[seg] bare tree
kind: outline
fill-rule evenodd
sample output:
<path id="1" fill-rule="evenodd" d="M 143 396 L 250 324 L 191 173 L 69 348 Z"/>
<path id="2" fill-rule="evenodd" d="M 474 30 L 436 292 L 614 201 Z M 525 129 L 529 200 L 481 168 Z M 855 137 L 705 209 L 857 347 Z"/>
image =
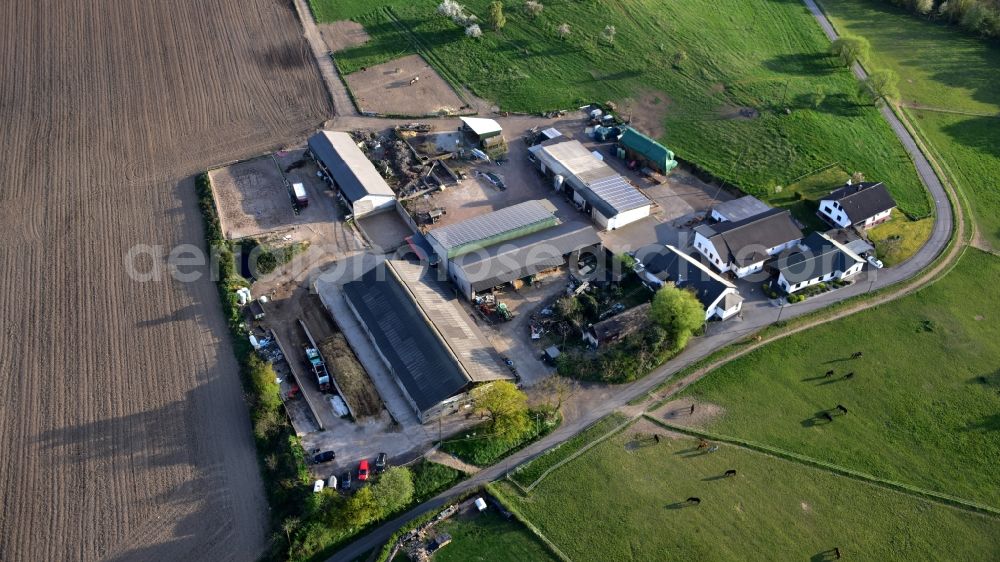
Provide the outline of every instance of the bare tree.
<path id="1" fill-rule="evenodd" d="M 607 25 L 602 32 L 601 37 L 603 41 L 609 44 L 613 44 L 615 38 L 616 30 L 615 26 L 611 25 Z"/>

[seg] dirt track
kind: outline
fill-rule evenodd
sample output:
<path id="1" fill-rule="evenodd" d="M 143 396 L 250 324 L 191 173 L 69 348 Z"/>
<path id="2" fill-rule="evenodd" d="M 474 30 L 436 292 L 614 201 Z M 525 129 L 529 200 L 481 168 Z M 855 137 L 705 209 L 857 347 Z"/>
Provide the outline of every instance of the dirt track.
<path id="1" fill-rule="evenodd" d="M 168 2 L 87 1 L 73 4 L 45 1 L 0 4 L 0 120 L 5 151 L 0 171 L 0 330 L 0 560 L 244 560 L 256 558 L 266 541 L 267 509 L 232 351 L 227 339 L 214 286 L 207 277 L 191 284 L 164 279 L 140 284 L 127 276 L 122 258 L 133 244 L 202 244 L 203 235 L 190 176 L 200 170 L 297 140 L 329 116 L 328 100 L 290 4 L 276 0 L 179 0 Z"/>

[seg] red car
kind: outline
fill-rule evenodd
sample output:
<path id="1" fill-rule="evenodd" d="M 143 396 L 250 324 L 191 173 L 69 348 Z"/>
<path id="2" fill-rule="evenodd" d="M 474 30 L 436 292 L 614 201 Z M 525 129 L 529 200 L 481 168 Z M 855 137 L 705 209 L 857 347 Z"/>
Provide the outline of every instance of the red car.
<path id="1" fill-rule="evenodd" d="M 369 464 L 367 460 L 362 460 L 359 465 L 358 474 L 358 479 L 361 481 L 366 481 L 369 476 Z"/>

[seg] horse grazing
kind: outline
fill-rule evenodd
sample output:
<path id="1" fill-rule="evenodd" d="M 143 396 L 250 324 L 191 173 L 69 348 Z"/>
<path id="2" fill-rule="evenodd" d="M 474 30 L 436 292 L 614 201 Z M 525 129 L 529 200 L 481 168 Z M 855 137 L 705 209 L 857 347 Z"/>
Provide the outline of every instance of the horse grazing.
<path id="1" fill-rule="evenodd" d="M 686 502 L 690 504 L 697 505 L 701 503 L 701 499 L 698 497 L 691 497 L 687 498 Z"/>
<path id="2" fill-rule="evenodd" d="M 419 76 L 415 76 L 409 83 L 410 86 L 411 84 L 411 86 L 415 83 L 419 81 Z"/>
<path id="3" fill-rule="evenodd" d="M 826 372 L 824 376 L 826 378 L 832 377 L 834 374 L 834 370 L 832 369 Z"/>
<path id="4" fill-rule="evenodd" d="M 851 358 L 854 359 L 862 358 L 863 356 L 863 352 L 859 351 L 852 354 Z"/>
<path id="5" fill-rule="evenodd" d="M 707 440 L 702 439 L 699 442 L 697 449 L 702 450 L 700 449 L 705 449 L 709 448 L 710 444 Z"/>
<path id="6" fill-rule="evenodd" d="M 828 412 L 823 412 L 820 416 L 828 422 L 833 422 L 834 420 L 832 415 Z"/>
<path id="7" fill-rule="evenodd" d="M 855 375 L 855 373 L 854 372 L 850 372 L 846 374 L 845 374 L 843 378 L 844 380 L 848 380 L 852 379 Z"/>
<path id="8" fill-rule="evenodd" d="M 838 404 L 835 408 L 843 414 L 846 415 L 848 412 L 847 408 L 842 405 Z"/>
<path id="9" fill-rule="evenodd" d="M 725 471 L 724 475 L 726 476 L 724 477 L 734 477 L 737 475 L 737 471 L 735 469 L 731 469 L 726 471 Z"/>

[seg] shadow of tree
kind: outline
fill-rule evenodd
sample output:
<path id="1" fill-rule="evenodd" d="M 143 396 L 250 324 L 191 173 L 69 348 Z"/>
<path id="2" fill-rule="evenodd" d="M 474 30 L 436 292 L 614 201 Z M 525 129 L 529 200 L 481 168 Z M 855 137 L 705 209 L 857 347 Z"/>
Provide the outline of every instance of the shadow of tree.
<path id="1" fill-rule="evenodd" d="M 943 132 L 952 138 L 955 142 L 974 149 L 989 156 L 1000 158 L 1000 117 L 971 117 L 954 123 L 943 128 Z"/>
<path id="2" fill-rule="evenodd" d="M 829 74 L 837 69 L 831 57 L 825 53 L 798 53 L 777 56 L 763 62 L 763 66 L 774 72 L 814 77 L 813 76 Z"/>

